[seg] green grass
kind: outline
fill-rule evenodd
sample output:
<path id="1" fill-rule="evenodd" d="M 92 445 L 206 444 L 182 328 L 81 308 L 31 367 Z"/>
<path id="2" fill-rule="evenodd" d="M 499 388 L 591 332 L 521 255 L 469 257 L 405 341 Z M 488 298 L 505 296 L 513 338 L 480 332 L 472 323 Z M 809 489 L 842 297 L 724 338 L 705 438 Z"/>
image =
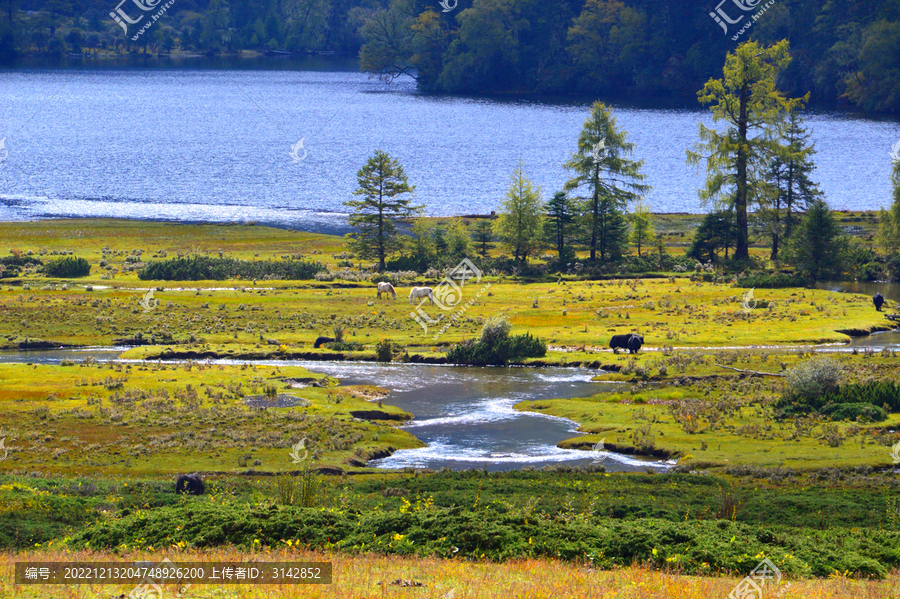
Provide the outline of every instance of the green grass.
<path id="1" fill-rule="evenodd" d="M 336 382 L 298 367 L 179 365 L 153 364 L 133 365 L 87 363 L 74 365 L 44 365 L 0 364 L 0 425 L 6 430 L 9 458 L 0 462 L 0 472 L 27 472 L 139 476 L 152 474 L 167 475 L 192 471 L 233 473 L 294 471 L 303 467 L 293 464 L 289 449 L 304 437 L 317 466 L 352 469 L 351 460 L 363 461 L 372 453 L 421 446 L 413 436 L 390 426 L 411 416 L 391 405 L 376 406 L 367 400 L 384 395 L 384 390 L 368 386 L 335 387 Z M 249 408 L 242 399 L 265 394 L 266 387 L 299 398 L 297 407 Z M 362 411 L 384 414 L 384 421 L 357 420 L 352 413 Z M 298 379 L 303 385 L 322 380 L 328 387 L 292 387 Z"/>
<path id="2" fill-rule="evenodd" d="M 765 352 L 720 351 L 713 353 L 673 352 L 668 355 L 648 354 L 638 359 L 627 356 L 619 357 L 620 372 L 596 376 L 596 380 L 623 382 L 620 392 L 603 392 L 584 398 L 519 402 L 515 408 L 570 418 L 580 424 L 579 431 L 590 434 L 561 442 L 562 447 L 589 449 L 602 440 L 607 449 L 648 454 L 650 447 L 663 455 L 681 458 L 680 466 L 691 469 L 745 465 L 766 467 L 815 468 L 863 466 L 886 468 L 892 464 L 891 447 L 899 438 L 893 431 L 900 428 L 900 414 L 893 413 L 884 422 L 835 422 L 817 415 L 794 418 L 778 418 L 778 403 L 784 391 L 784 378 L 741 374 L 716 365 L 720 364 L 747 371 L 778 373 L 811 356 L 800 353 L 781 354 Z M 896 353 L 889 352 L 834 355 L 844 365 L 847 384 L 881 380 L 897 380 Z"/>

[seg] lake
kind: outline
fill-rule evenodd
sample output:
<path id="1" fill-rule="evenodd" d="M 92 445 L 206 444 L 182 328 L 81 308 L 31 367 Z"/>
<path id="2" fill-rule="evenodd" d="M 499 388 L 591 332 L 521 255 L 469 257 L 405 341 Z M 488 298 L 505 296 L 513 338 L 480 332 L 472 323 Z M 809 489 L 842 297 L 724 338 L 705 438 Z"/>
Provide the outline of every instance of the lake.
<path id="1" fill-rule="evenodd" d="M 89 64 L 67 63 L 54 67 L 28 63 L 0 72 L 0 139 L 6 139 L 0 154 L 0 221 L 64 216 L 117 217 L 187 221 L 253 221 L 308 230 L 345 231 L 345 201 L 353 196 L 356 172 L 377 148 L 399 158 L 429 215 L 482 214 L 498 208 L 508 186 L 510 173 L 521 161 L 527 176 L 542 187 L 545 200 L 569 178 L 561 166 L 573 150 L 592 98 L 459 97 L 419 94 L 409 78 L 389 85 L 358 72 L 353 60 L 322 57 L 291 60 L 223 61 L 206 59 Z M 871 209 L 889 205 L 890 147 L 900 139 L 899 118 L 866 116 L 844 110 L 816 108 L 805 115 L 818 149 L 816 175 L 834 208 Z M 612 101 L 619 125 L 627 130 L 653 189 L 647 199 L 656 212 L 704 212 L 696 196 L 703 177 L 685 163 L 685 149 L 696 142 L 698 121 L 712 123 L 707 110 L 691 105 Z"/>

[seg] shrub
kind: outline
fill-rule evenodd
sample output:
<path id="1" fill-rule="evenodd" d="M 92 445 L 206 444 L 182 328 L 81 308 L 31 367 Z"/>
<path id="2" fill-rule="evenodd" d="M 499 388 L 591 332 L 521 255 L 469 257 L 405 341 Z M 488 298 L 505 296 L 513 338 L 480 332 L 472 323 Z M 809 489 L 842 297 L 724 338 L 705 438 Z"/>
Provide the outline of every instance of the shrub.
<path id="1" fill-rule="evenodd" d="M 867 421 L 878 422 L 886 420 L 888 415 L 884 409 L 868 403 L 829 403 L 819 410 L 819 413 L 828 417 L 833 420 Z"/>
<path id="2" fill-rule="evenodd" d="M 834 391 L 838 389 L 843 373 L 843 367 L 838 361 L 830 357 L 813 357 L 796 365 L 788 370 L 786 374 L 787 384 L 786 395 L 793 400 L 807 401 Z"/>
<path id="3" fill-rule="evenodd" d="M 893 412 L 900 411 L 900 385 L 892 381 L 876 381 L 867 383 L 846 385 L 827 392 L 805 396 L 786 395 L 778 403 L 778 417 L 791 417 L 795 415 L 816 412 L 833 420 L 869 421 L 878 422 L 887 420 L 888 410 Z"/>
<path id="4" fill-rule="evenodd" d="M 391 362 L 393 355 L 393 344 L 391 340 L 387 339 L 381 339 L 376 347 L 376 360 L 379 362 Z"/>
<path id="5" fill-rule="evenodd" d="M 669 522 L 655 517 L 632 519 L 574 515 L 526 518 L 519 514 L 457 506 L 439 509 L 351 511 L 297 507 L 308 504 L 303 494 L 290 489 L 283 493 L 282 506 L 256 505 L 225 500 L 214 504 L 189 499 L 184 506 L 167 506 L 113 518 L 103 518 L 71 536 L 71 546 L 101 549 L 137 544 L 169 547 L 173 543 L 200 548 L 231 544 L 241 547 L 282 547 L 285 539 L 294 539 L 306 547 L 355 552 L 368 550 L 386 554 L 497 561 L 528 558 L 549 558 L 576 562 L 592 555 L 593 567 L 614 568 L 636 563 L 652 563 L 664 567 L 675 558 L 680 571 L 687 574 L 707 574 L 711 571 L 747 572 L 757 561 L 747 557 L 758 554 L 783 556 L 778 562 L 779 569 L 789 576 L 827 576 L 836 571 L 881 578 L 898 563 L 896 532 L 876 529 L 798 530 L 780 526 L 764 527 L 718 519 Z"/>
<path id="6" fill-rule="evenodd" d="M 806 413 L 812 411 L 819 411 L 824 414 L 840 409 L 836 406 L 859 405 L 871 406 L 883 411 L 882 405 L 893 412 L 900 411 L 900 385 L 892 381 L 877 381 L 868 383 L 846 385 L 830 391 L 815 395 L 803 397 L 786 396 L 779 403 L 779 407 L 790 408 L 785 414 Z M 838 416 L 834 419 L 846 419 Z"/>
<path id="7" fill-rule="evenodd" d="M 330 350 L 337 351 L 360 351 L 364 350 L 364 344 L 357 342 L 340 342 L 336 341 L 324 344 L 324 347 Z"/>
<path id="8" fill-rule="evenodd" d="M 43 267 L 43 271 L 46 276 L 62 278 L 70 278 L 87 276 L 90 272 L 90 265 L 86 259 L 73 257 L 67 257 L 48 262 Z"/>
<path id="9" fill-rule="evenodd" d="M 542 340 L 527 333 L 526 335 L 507 337 L 490 344 L 482 342 L 466 341 L 451 348 L 447 355 L 448 362 L 459 364 L 482 365 L 505 365 L 511 360 L 516 358 L 543 357 L 546 353 L 546 345 Z"/>
<path id="10" fill-rule="evenodd" d="M 174 280 L 183 281 L 206 280 L 219 280 L 243 278 L 248 279 L 278 279 L 285 280 L 312 279 L 327 269 L 321 263 L 301 260 L 251 261 L 228 258 L 215 258 L 204 256 L 191 256 L 151 262 L 137 273 L 140 280 Z"/>
<path id="11" fill-rule="evenodd" d="M 807 282 L 802 276 L 794 275 L 789 275 L 784 273 L 768 274 L 758 273 L 747 276 L 738 278 L 735 284 L 736 287 L 745 288 L 776 288 L 805 287 Z"/>
<path id="12" fill-rule="evenodd" d="M 10 267 L 24 267 L 30 264 L 33 265 L 41 265 L 44 263 L 39 258 L 32 256 L 24 256 L 21 253 L 3 257 L 0 257 L 0 264 Z"/>
<path id="13" fill-rule="evenodd" d="M 483 326 L 479 342 L 488 345 L 494 345 L 499 341 L 507 338 L 512 325 L 505 318 L 501 316 L 488 320 Z"/>

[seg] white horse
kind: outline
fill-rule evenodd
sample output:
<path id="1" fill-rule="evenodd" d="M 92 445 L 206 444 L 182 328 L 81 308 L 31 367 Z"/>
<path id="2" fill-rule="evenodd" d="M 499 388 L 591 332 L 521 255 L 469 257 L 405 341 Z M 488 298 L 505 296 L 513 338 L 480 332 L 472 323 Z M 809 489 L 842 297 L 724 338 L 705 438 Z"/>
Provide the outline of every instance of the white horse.
<path id="1" fill-rule="evenodd" d="M 428 298 L 432 304 L 436 304 L 435 303 L 432 287 L 413 287 L 410 292 L 409 298 L 410 304 L 414 303 L 414 299 Z"/>
<path id="2" fill-rule="evenodd" d="M 396 297 L 396 293 L 395 289 L 391 283 L 387 282 L 379 282 L 377 285 L 377 298 L 381 300 L 382 293 L 388 293 L 392 295 L 394 300 Z"/>

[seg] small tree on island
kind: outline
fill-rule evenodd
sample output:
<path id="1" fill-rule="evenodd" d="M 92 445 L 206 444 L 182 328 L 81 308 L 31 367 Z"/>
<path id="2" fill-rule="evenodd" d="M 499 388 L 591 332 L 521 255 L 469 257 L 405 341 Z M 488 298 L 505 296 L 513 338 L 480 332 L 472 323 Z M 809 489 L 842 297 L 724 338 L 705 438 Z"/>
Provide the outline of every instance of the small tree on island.
<path id="1" fill-rule="evenodd" d="M 512 182 L 505 199 L 501 206 L 501 211 L 494 225 L 494 232 L 506 248 L 514 254 L 515 260 L 525 262 L 528 256 L 536 251 L 540 247 L 542 223 L 540 192 L 524 175 L 521 163 L 514 171 L 511 178 Z"/>
<path id="2" fill-rule="evenodd" d="M 590 194 L 585 198 L 586 236 L 589 240 L 590 259 L 595 262 L 598 249 L 602 260 L 615 259 L 621 256 L 627 235 L 627 225 L 622 215 L 629 202 L 636 200 L 650 188 L 640 183 L 645 177 L 640 171 L 644 162 L 631 160 L 626 157 L 633 152 L 634 145 L 626 141 L 626 133 L 619 130 L 610 108 L 600 101 L 592 106 L 591 114 L 585 122 L 577 143 L 578 149 L 564 165 L 566 169 L 574 171 L 575 176 L 565 184 L 566 192 L 585 187 Z"/>
<path id="3" fill-rule="evenodd" d="M 723 78 L 709 80 L 698 94 L 699 102 L 710 106 L 715 121 L 725 121 L 728 127 L 722 132 L 707 127 L 701 122 L 699 126 L 700 141 L 693 151 L 687 151 L 688 164 L 696 166 L 704 160 L 707 172 L 706 185 L 699 193 L 702 200 L 722 203 L 733 208 L 738 232 L 734 258 L 739 261 L 749 261 L 748 205 L 752 202 L 754 194 L 766 189 L 761 175 L 765 162 L 769 157 L 774 144 L 771 133 L 775 123 L 782 111 L 795 109 L 809 97 L 790 101 L 775 89 L 777 74 L 790 64 L 789 45 L 786 39 L 770 47 L 762 48 L 756 41 L 748 41 L 738 46 L 734 53 L 728 53 L 723 70 Z"/>
<path id="4" fill-rule="evenodd" d="M 806 213 L 796 228 L 789 241 L 786 251 L 788 260 L 795 265 L 797 272 L 803 275 L 812 283 L 840 274 L 843 258 L 848 247 L 847 238 L 842 234 L 837 221 L 832 212 L 823 200 L 817 199 L 810 203 Z"/>
<path id="5" fill-rule="evenodd" d="M 413 217 L 420 213 L 423 207 L 411 205 L 411 195 L 415 188 L 409 185 L 403 168 L 396 159 L 392 159 L 387 153 L 379 150 L 368 161 L 357 175 L 359 188 L 353 194 L 362 198 L 358 200 L 348 200 L 343 204 L 353 209 L 349 219 L 350 225 L 356 228 L 356 232 L 348 235 L 348 247 L 358 256 L 363 259 L 377 259 L 380 270 L 384 270 L 386 257 L 401 246 L 401 241 L 394 221 Z"/>

